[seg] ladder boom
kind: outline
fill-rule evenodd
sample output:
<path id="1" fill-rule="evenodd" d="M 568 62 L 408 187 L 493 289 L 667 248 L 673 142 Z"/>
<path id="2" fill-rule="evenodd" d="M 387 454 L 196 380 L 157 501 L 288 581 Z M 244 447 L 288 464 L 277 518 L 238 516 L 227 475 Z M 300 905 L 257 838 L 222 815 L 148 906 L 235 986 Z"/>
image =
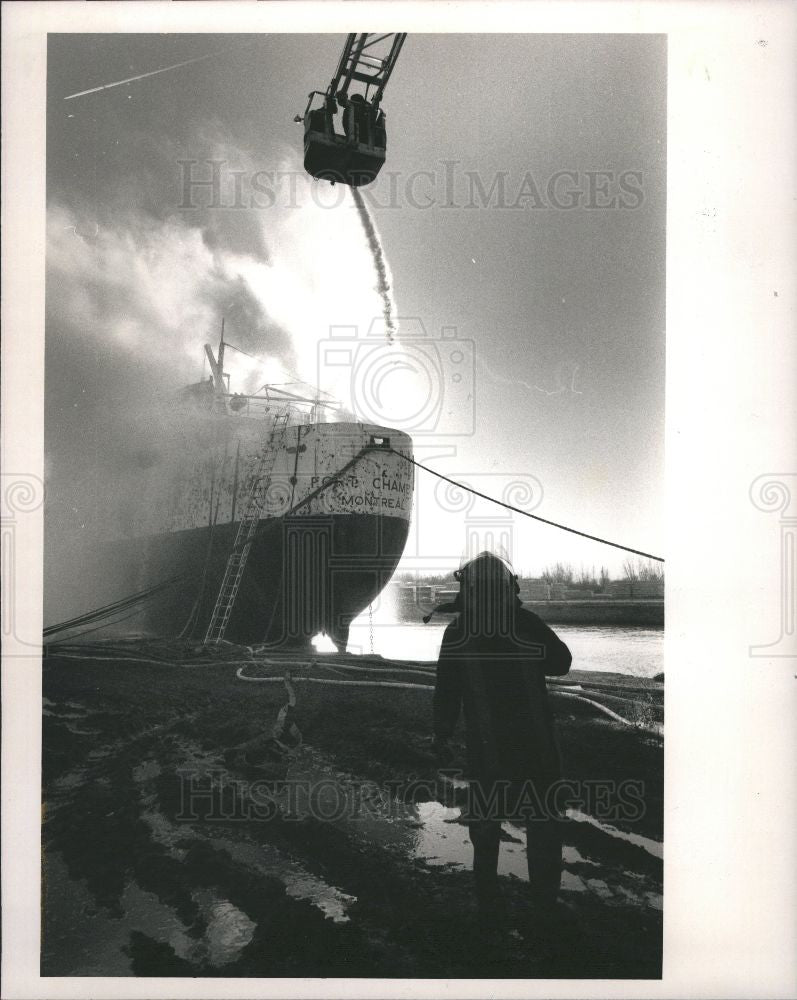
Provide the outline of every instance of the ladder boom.
<path id="1" fill-rule="evenodd" d="M 332 79 L 328 92 L 330 96 L 347 95 L 352 82 L 357 81 L 366 84 L 365 99 L 374 106 L 378 106 L 406 37 L 406 33 L 389 33 L 385 34 L 369 33 L 350 33 L 347 38 L 335 75 Z M 375 51 L 366 52 L 367 48 Z M 369 92 L 370 88 L 374 88 L 373 92 Z"/>

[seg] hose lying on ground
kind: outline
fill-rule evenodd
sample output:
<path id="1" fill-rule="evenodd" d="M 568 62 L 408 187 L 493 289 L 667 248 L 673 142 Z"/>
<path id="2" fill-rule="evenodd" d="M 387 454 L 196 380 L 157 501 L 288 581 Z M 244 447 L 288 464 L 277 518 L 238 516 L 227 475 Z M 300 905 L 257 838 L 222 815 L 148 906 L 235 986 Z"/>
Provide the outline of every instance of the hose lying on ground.
<path id="1" fill-rule="evenodd" d="M 285 674 L 289 673 L 293 683 L 309 683 L 318 685 L 434 691 L 435 667 L 409 666 L 363 666 L 336 659 L 333 663 L 317 658 L 299 660 L 283 657 L 255 657 L 223 659 L 221 657 L 189 660 L 182 662 L 183 666 L 237 666 L 236 677 L 242 681 L 261 683 L 285 683 Z M 129 655 L 130 649 L 122 645 L 109 643 L 100 654 L 89 653 L 84 645 L 71 648 L 67 645 L 58 649 L 58 656 L 70 659 L 133 662 L 162 666 L 174 664 L 174 659 Z M 619 724 L 660 737 L 663 731 L 659 724 L 641 725 L 621 715 L 599 701 L 568 689 L 568 682 L 554 681 L 547 687 L 551 695 L 578 701 L 589 706 L 606 717 Z M 419 675 L 429 679 L 429 683 L 381 679 L 350 679 L 298 676 L 293 671 L 304 669 L 346 671 L 370 674 L 411 675 L 420 679 Z M 281 671 L 269 676 L 250 676 L 244 671 L 251 666 L 264 666 Z M 231 646 L 228 652 L 235 654 L 239 649 Z"/>
<path id="2" fill-rule="evenodd" d="M 434 690 L 434 683 L 425 684 L 396 681 L 372 680 L 345 680 L 333 678 L 303 677 L 291 674 L 293 682 L 302 682 L 333 686 L 350 686 L 401 689 Z M 573 699 L 590 706 L 611 720 L 634 729 L 640 729 L 655 735 L 662 735 L 659 727 L 643 726 L 622 716 L 601 703 L 572 691 L 563 690 L 558 686 L 550 686 L 549 694 Z M 235 675 L 238 679 L 249 682 L 270 683 L 282 683 L 284 678 L 280 675 L 252 677 L 244 673 L 247 665 L 238 668 Z M 369 668 L 340 663 L 336 663 L 333 669 L 352 670 L 369 672 Z M 403 668 L 377 668 L 380 672 L 401 673 Z M 292 663 L 293 670 L 303 665 L 318 667 L 324 664 L 309 662 L 300 664 Z"/>
<path id="3" fill-rule="evenodd" d="M 433 690 L 434 684 L 421 684 L 405 682 L 354 680 L 344 680 L 328 678 L 321 678 L 294 676 L 292 679 L 294 683 L 300 682 L 338 686 L 351 686 L 406 689 Z M 262 677 L 253 677 L 243 674 L 244 667 L 240 667 L 235 675 L 241 680 L 253 682 L 270 682 L 282 683 L 284 679 L 280 676 Z"/>

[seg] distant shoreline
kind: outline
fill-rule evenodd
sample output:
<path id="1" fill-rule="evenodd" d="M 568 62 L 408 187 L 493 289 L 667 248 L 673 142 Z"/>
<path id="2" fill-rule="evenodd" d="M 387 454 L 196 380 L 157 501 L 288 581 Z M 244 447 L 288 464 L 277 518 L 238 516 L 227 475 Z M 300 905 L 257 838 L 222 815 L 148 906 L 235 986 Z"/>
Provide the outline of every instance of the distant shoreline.
<path id="1" fill-rule="evenodd" d="M 664 600 L 653 598 L 586 598 L 584 599 L 526 601 L 522 604 L 549 624 L 604 625 L 659 627 L 664 627 Z M 414 624 L 420 621 L 420 610 L 416 619 L 415 615 L 400 618 L 403 622 Z"/>
<path id="2" fill-rule="evenodd" d="M 544 621 L 554 624 L 594 624 L 664 626 L 664 601 L 660 599 L 598 599 L 539 601 L 524 602 L 526 607 L 538 614 Z"/>

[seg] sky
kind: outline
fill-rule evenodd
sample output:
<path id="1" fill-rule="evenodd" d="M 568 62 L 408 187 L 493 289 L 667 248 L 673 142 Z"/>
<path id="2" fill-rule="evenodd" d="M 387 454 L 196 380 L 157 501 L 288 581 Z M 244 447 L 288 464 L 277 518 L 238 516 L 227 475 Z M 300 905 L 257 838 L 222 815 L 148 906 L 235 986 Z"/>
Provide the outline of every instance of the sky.
<path id="1" fill-rule="evenodd" d="M 408 359 L 374 391 L 359 382 L 371 352 L 385 350 L 373 261 L 349 191 L 307 179 L 301 168 L 301 127 L 293 122 L 312 89 L 326 89 L 344 41 L 343 35 L 117 35 L 50 35 L 48 54 L 48 252 L 45 445 L 51 528 L 61 538 L 83 530 L 104 480 L 140 446 L 130 437 L 129 413 L 202 374 L 202 344 L 217 341 L 222 316 L 228 341 L 247 352 L 230 360 L 234 386 L 249 389 L 290 372 L 334 390 L 348 408 L 411 431 L 417 458 L 447 475 L 555 521 L 649 552 L 663 554 L 664 324 L 666 41 L 655 35 L 409 35 L 386 91 L 388 160 L 376 183 L 363 190 L 389 263 L 400 330 L 396 355 Z M 469 546 L 500 548 L 522 572 L 536 573 L 557 560 L 620 573 L 626 553 L 557 531 L 480 501 L 469 505 L 425 472 L 419 472 L 412 534 L 401 566 L 432 571 L 458 565 Z M 352 345 L 352 367 L 332 371 L 322 361 L 331 335 Z M 66 96 L 209 54 L 211 58 L 69 101 Z M 218 163 L 217 205 L 208 186 L 186 190 L 186 178 L 210 179 Z M 428 366 L 418 370 L 420 336 Z"/>

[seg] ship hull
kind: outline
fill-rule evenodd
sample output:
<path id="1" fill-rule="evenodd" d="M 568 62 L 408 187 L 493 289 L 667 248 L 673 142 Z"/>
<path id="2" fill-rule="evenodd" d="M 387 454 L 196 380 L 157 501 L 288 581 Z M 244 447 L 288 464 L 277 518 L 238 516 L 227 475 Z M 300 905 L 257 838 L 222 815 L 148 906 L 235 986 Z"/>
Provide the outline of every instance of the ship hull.
<path id="1" fill-rule="evenodd" d="M 408 520 L 368 515 L 330 515 L 276 519 L 260 524 L 248 556 L 241 583 L 224 636 L 228 641 L 284 647 L 309 646 L 311 638 L 321 632 L 329 636 L 344 650 L 351 621 L 374 600 L 388 582 L 403 552 L 409 528 Z M 237 522 L 165 534 L 133 543 L 115 543 L 109 556 L 119 565 L 134 568 L 127 585 L 138 593 L 177 576 L 175 583 L 150 602 L 139 619 L 141 629 L 150 634 L 198 639 L 205 637 L 238 527 Z"/>
<path id="2" fill-rule="evenodd" d="M 345 649 L 350 622 L 383 590 L 400 560 L 409 531 L 413 486 L 412 441 L 402 432 L 364 424 L 308 424 L 290 427 L 276 436 L 263 420 L 191 415 L 181 423 L 173 418 L 164 434 L 150 437 L 153 452 L 145 468 L 130 467 L 123 475 L 96 485 L 96 513 L 107 517 L 103 531 L 98 518 L 86 517 L 87 531 L 46 590 L 45 622 L 50 626 L 122 601 L 126 610 L 90 628 L 98 636 L 132 632 L 205 641 L 214 622 L 212 637 L 250 645 L 304 646 L 320 631 Z M 241 521 L 254 513 L 256 521 L 228 619 L 216 606 L 232 553 L 239 557 L 248 532 L 239 532 Z M 73 637 L 77 630 L 70 628 L 61 637 Z"/>

